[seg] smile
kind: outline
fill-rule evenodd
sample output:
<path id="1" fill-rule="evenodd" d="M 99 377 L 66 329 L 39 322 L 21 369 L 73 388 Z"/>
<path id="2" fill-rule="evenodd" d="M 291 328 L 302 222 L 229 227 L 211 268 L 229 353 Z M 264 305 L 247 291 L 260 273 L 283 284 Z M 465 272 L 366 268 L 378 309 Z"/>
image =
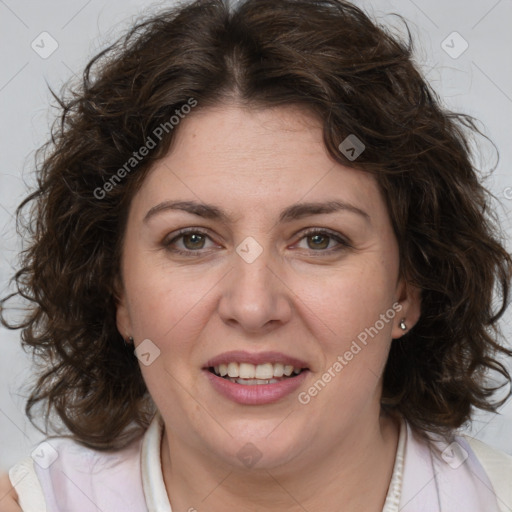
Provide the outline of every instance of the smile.
<path id="1" fill-rule="evenodd" d="M 276 402 L 297 391 L 304 381 L 310 372 L 308 369 L 296 369 L 292 368 L 290 375 L 284 375 L 265 379 L 236 377 L 231 377 L 227 374 L 223 376 L 220 375 L 220 368 L 211 367 L 202 371 L 207 378 L 215 391 L 224 397 L 236 403 L 244 405 L 263 405 Z M 274 365 L 267 363 L 268 365 L 273 367 Z M 244 366 L 243 362 L 240 366 Z"/>
<path id="2" fill-rule="evenodd" d="M 295 368 L 291 365 L 287 365 L 280 363 L 267 363 L 255 365 L 250 363 L 246 363 L 230 362 L 231 363 L 218 365 L 209 368 L 209 371 L 233 383 L 244 385 L 259 385 L 274 384 L 286 379 L 294 377 L 302 372 L 304 368 Z"/>

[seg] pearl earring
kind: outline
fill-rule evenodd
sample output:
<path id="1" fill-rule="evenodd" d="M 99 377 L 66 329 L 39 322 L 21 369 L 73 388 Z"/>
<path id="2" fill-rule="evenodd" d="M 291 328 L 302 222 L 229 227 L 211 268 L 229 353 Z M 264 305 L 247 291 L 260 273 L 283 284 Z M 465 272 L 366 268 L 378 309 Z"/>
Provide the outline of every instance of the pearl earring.
<path id="1" fill-rule="evenodd" d="M 399 324 L 399 327 L 404 331 L 408 330 L 407 329 L 407 326 L 405 322 L 405 319 L 402 319 Z"/>

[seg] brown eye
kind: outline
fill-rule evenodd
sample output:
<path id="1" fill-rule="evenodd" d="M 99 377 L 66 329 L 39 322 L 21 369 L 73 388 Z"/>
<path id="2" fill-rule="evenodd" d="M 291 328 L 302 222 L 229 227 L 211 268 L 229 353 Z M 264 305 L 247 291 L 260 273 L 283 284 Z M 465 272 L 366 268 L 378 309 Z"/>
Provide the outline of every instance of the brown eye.
<path id="1" fill-rule="evenodd" d="M 183 240 L 183 244 L 187 249 L 192 250 L 203 249 L 205 241 L 205 236 L 199 233 L 188 233 L 181 236 Z"/>
<path id="2" fill-rule="evenodd" d="M 323 249 L 327 249 L 329 245 L 329 242 L 331 237 L 321 234 L 313 234 L 315 235 L 310 235 L 306 237 L 311 243 L 308 243 L 308 247 L 314 250 Z"/>
<path id="3" fill-rule="evenodd" d="M 167 251 L 180 255 L 187 256 L 203 256 L 210 250 L 214 248 L 221 248 L 216 244 L 215 244 L 207 232 L 201 230 L 196 228 L 187 228 L 170 235 L 163 240 L 162 244 Z"/>
<path id="4" fill-rule="evenodd" d="M 317 253 L 326 253 L 328 254 L 345 249 L 350 248 L 351 244 L 342 236 L 335 232 L 326 231 L 325 229 L 316 229 L 305 232 L 299 242 L 298 247 Z"/>

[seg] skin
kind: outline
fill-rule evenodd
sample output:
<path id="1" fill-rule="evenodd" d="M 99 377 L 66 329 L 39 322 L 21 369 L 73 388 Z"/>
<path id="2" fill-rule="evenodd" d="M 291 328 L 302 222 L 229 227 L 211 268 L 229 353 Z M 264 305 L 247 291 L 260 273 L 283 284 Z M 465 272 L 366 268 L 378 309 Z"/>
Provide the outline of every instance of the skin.
<path id="1" fill-rule="evenodd" d="M 16 492 L 11 483 L 7 474 L 0 474 L 0 512 L 22 512 L 22 510 L 19 506 L 18 501 L 18 496 Z"/>
<path id="2" fill-rule="evenodd" d="M 165 423 L 162 453 L 163 476 L 173 510 L 225 511 L 227 507 L 247 511 L 381 511 L 393 470 L 399 427 L 395 420 L 381 414 L 382 376 L 392 339 L 404 335 L 398 324 L 404 317 L 410 330 L 420 313 L 419 292 L 399 278 L 399 251 L 385 202 L 373 177 L 335 162 L 324 147 L 320 122 L 297 107 L 249 109 L 233 103 L 199 110 L 182 121 L 169 154 L 155 165 L 132 200 L 124 239 L 122 265 L 123 281 L 117 313 L 117 326 L 123 337 L 133 336 L 137 347 L 146 338 L 157 346 L 161 354 L 149 366 L 141 365 L 143 377 Z M 238 405 L 216 392 L 201 371 L 207 360 L 229 350 L 277 351 L 306 360 L 311 371 L 298 392 L 267 405 Z M 398 301 L 403 309 L 306 405 L 299 403 L 297 394 L 307 389 L 350 348 L 352 341 Z M 147 212 L 163 201 L 178 200 L 212 203 L 231 216 L 226 222 L 176 210 L 164 210 L 144 222 Z M 279 222 L 280 210 L 299 202 L 325 202 L 336 199 L 363 211 L 363 215 L 348 209 Z M 237 254 L 236 247 L 250 235 L 264 250 L 250 265 Z M 250 469 L 236 455 L 248 441 L 256 446 L 262 458 Z M 189 226 L 207 231 L 206 237 L 176 237 L 176 231 Z M 325 235 L 318 238 L 304 234 L 310 227 L 328 230 L 345 243 Z M 173 249 L 189 251 L 179 256 Z"/>

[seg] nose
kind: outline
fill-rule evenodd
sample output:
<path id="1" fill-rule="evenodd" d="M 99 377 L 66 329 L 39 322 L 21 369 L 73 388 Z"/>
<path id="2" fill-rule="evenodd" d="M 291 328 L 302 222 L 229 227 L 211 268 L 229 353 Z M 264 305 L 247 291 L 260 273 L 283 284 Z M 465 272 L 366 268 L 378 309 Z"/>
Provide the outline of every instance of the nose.
<path id="1" fill-rule="evenodd" d="M 255 259 L 242 252 L 233 254 L 233 268 L 223 282 L 218 310 L 221 318 L 226 323 L 237 327 L 245 332 L 258 333 L 263 333 L 286 323 L 290 320 L 292 312 L 292 298 L 293 294 L 285 281 L 283 272 L 277 258 L 271 258 L 269 249 L 265 249 Z M 251 251 L 256 250 L 252 246 Z"/>

